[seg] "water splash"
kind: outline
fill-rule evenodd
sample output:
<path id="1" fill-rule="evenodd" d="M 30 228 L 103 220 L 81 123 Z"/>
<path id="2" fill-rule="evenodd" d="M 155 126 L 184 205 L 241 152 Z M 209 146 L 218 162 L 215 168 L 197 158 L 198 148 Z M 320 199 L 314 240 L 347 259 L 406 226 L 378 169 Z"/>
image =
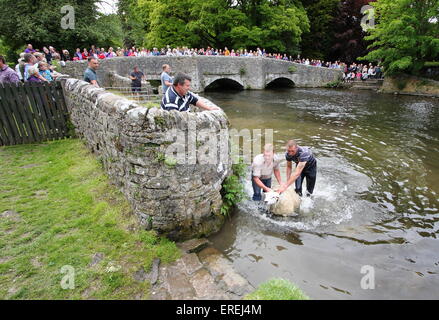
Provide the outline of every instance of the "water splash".
<path id="1" fill-rule="evenodd" d="M 238 208 L 246 215 L 250 215 L 258 220 L 264 225 L 279 228 L 285 230 L 314 230 L 329 226 L 338 225 L 344 222 L 349 221 L 356 215 L 364 214 L 372 204 L 361 199 L 361 192 L 367 191 L 372 181 L 365 175 L 355 170 L 346 164 L 339 160 L 328 158 L 320 158 L 318 166 L 318 174 L 316 187 L 314 193 L 311 197 L 303 197 L 298 214 L 290 217 L 280 217 L 270 214 L 266 205 L 262 202 L 256 202 L 251 200 L 253 192 L 252 185 L 250 179 L 246 179 L 244 188 L 247 195 L 248 199 L 239 204 Z M 303 186 L 304 191 L 306 188 L 306 180 Z M 281 172 L 283 173 L 283 169 L 281 166 Z M 337 166 L 334 165 L 336 160 Z"/>

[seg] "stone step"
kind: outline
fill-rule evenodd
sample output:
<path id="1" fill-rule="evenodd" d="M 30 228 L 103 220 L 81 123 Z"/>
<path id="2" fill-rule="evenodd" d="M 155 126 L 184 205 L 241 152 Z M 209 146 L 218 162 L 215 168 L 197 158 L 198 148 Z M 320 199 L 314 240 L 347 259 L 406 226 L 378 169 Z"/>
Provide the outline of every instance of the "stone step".
<path id="1" fill-rule="evenodd" d="M 360 81 L 356 82 L 358 81 L 354 82 L 346 82 L 347 85 L 356 86 L 358 85 L 363 86 L 382 86 L 382 82 L 378 82 Z"/>
<path id="2" fill-rule="evenodd" d="M 193 239 L 180 244 L 179 242 L 178 246 L 182 252 L 182 257 L 175 262 L 167 266 L 162 266 L 158 267 L 158 263 L 154 264 L 156 271 L 152 277 L 155 281 L 152 285 L 150 299 L 155 300 L 180 300 L 197 299 L 220 300 L 241 299 L 248 293 L 255 289 L 240 275 L 235 271 L 232 264 L 218 250 L 208 245 L 211 243 L 206 239 Z"/>
<path id="3" fill-rule="evenodd" d="M 177 246 L 183 253 L 195 253 L 199 252 L 211 244 L 208 239 L 204 238 L 199 238 L 201 239 L 191 239 L 184 242 L 178 243 Z"/>
<path id="4" fill-rule="evenodd" d="M 375 91 L 380 89 L 382 87 L 378 86 L 362 86 L 356 85 L 358 86 L 352 86 L 351 89 L 366 90 L 375 90 Z"/>
<path id="5" fill-rule="evenodd" d="M 356 83 L 351 83 L 353 87 L 354 86 L 380 86 L 383 84 L 373 83 L 363 82 L 360 82 Z"/>
<path id="6" fill-rule="evenodd" d="M 197 295 L 197 298 L 201 300 L 231 300 L 230 296 L 215 283 L 215 280 L 209 272 L 209 271 L 203 268 L 196 271 L 190 279 L 190 281 Z"/>
<path id="7" fill-rule="evenodd" d="M 196 253 L 190 253 L 188 254 L 184 254 L 181 259 L 184 265 L 186 273 L 190 276 L 197 271 L 203 267 Z"/>
<path id="8" fill-rule="evenodd" d="M 247 294 L 253 291 L 254 289 L 248 281 L 235 271 L 232 264 L 216 249 L 212 247 L 207 247 L 201 251 L 198 255 L 200 259 L 218 284 L 220 288 L 224 290 L 233 299 L 241 299 Z"/>
<path id="9" fill-rule="evenodd" d="M 362 82 L 380 83 L 381 83 L 385 80 L 383 79 L 373 79 L 361 80 L 355 79 L 353 82 L 353 83 Z"/>
<path id="10" fill-rule="evenodd" d="M 180 258 L 176 263 L 173 264 L 166 267 L 165 275 L 166 281 L 166 287 L 172 300 L 191 300 L 195 299 L 197 294 L 190 281 L 186 273 L 185 268 Z"/>

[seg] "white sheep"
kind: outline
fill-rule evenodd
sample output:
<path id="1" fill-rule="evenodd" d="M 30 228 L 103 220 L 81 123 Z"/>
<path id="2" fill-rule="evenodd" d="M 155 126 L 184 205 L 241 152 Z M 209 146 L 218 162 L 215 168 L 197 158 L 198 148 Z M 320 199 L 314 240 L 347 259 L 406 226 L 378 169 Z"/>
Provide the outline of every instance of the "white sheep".
<path id="1" fill-rule="evenodd" d="M 269 206 L 269 210 L 272 214 L 276 215 L 285 216 L 289 216 L 294 215 L 297 210 L 300 206 L 301 199 L 297 193 L 296 193 L 293 185 L 288 188 L 280 195 L 276 192 L 272 191 L 272 192 L 265 193 L 264 199 Z"/>

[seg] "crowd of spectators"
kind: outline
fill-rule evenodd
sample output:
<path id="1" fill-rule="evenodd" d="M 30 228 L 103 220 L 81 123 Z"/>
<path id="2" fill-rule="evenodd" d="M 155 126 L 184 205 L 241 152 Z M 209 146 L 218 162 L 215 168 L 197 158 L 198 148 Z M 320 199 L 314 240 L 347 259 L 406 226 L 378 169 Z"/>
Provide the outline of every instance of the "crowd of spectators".
<path id="1" fill-rule="evenodd" d="M 58 60 L 62 61 L 62 57 L 67 58 L 63 55 L 61 55 L 51 46 L 48 48 L 44 47 L 42 51 L 35 50 L 31 44 L 28 44 L 24 52 L 20 53 L 20 57 L 14 69 L 8 67 L 6 64 L 5 58 L 1 56 L 2 66 L 0 69 L 0 83 L 36 82 L 51 82 L 61 74 L 56 72 L 53 63 L 54 60 Z"/>
<path id="2" fill-rule="evenodd" d="M 343 78 L 345 82 L 352 82 L 356 80 L 360 80 L 375 79 L 383 79 L 383 72 L 382 67 L 378 65 L 376 66 L 372 65 L 371 63 L 367 64 L 359 64 L 353 63 L 352 65 L 346 66 L 344 70 L 344 74 Z"/>
<path id="3" fill-rule="evenodd" d="M 158 48 L 151 49 L 131 47 L 133 48 L 117 48 L 115 51 L 111 46 L 107 51 L 103 48 L 97 48 L 93 45 L 91 49 L 83 48 L 84 49 L 77 48 L 72 60 L 85 60 L 91 57 L 99 59 L 103 59 L 115 57 L 123 57 L 140 56 L 144 57 L 149 56 L 197 56 L 201 55 L 210 56 L 252 57 L 261 57 L 295 62 L 307 65 L 341 69 L 346 65 L 339 61 L 333 62 L 326 62 L 319 60 L 300 59 L 300 56 L 294 57 L 290 55 L 278 53 L 269 53 L 264 49 L 258 48 L 255 50 L 241 49 L 237 50 L 233 49 L 229 50 L 226 46 L 224 49 L 216 49 L 209 46 L 206 48 L 194 48 L 182 47 L 172 48 L 168 46 L 159 50 Z"/>
<path id="4" fill-rule="evenodd" d="M 107 50 L 104 48 L 97 48 L 93 44 L 90 49 L 84 48 L 77 48 L 72 56 L 68 50 L 64 49 L 59 52 L 52 46 L 42 48 L 42 50 L 34 49 L 30 43 L 22 54 L 21 54 L 15 69 L 20 81 L 52 81 L 57 75 L 52 64 L 53 60 L 58 60 L 62 66 L 66 61 L 75 60 L 86 60 L 90 58 L 95 58 L 99 60 L 107 59 L 116 57 L 177 56 L 196 56 L 200 55 L 211 56 L 254 57 L 261 57 L 289 61 L 306 65 L 342 70 L 344 74 L 343 78 L 345 82 L 350 82 L 357 79 L 362 80 L 373 78 L 382 78 L 383 72 L 382 67 L 369 64 L 358 64 L 354 63 L 348 66 L 347 64 L 339 61 L 330 62 L 319 60 L 301 58 L 300 56 L 294 57 L 290 55 L 278 53 L 269 53 L 263 48 L 256 48 L 256 50 L 246 49 L 230 50 L 226 47 L 223 49 L 216 49 L 211 47 L 203 48 L 194 48 L 182 47 L 172 48 L 169 46 L 160 49 L 156 48 L 151 49 L 134 47 L 130 48 L 122 48 L 118 47 L 115 51 L 111 46 Z"/>

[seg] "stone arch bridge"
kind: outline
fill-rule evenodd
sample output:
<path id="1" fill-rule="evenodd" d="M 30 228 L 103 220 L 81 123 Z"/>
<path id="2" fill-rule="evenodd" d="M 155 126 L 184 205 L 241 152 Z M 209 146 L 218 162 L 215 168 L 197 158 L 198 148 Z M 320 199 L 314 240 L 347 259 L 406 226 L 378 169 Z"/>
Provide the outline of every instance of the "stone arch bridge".
<path id="1" fill-rule="evenodd" d="M 163 64 L 170 64 L 173 74 L 180 72 L 188 74 L 192 79 L 192 91 L 201 92 L 206 89 L 218 87 L 225 87 L 237 89 L 263 89 L 269 87 L 322 87 L 331 82 L 336 81 L 342 77 L 342 71 L 338 70 L 304 65 L 287 61 L 258 57 L 235 57 L 213 56 L 183 56 L 177 57 L 160 56 L 156 57 L 117 57 L 100 61 L 100 67 L 97 73 L 101 84 L 105 86 L 111 86 L 110 77 L 112 72 L 127 78 L 136 65 L 145 75 L 147 80 L 159 80 Z M 87 66 L 87 61 L 69 61 L 61 72 L 82 80 L 83 73 Z"/>

